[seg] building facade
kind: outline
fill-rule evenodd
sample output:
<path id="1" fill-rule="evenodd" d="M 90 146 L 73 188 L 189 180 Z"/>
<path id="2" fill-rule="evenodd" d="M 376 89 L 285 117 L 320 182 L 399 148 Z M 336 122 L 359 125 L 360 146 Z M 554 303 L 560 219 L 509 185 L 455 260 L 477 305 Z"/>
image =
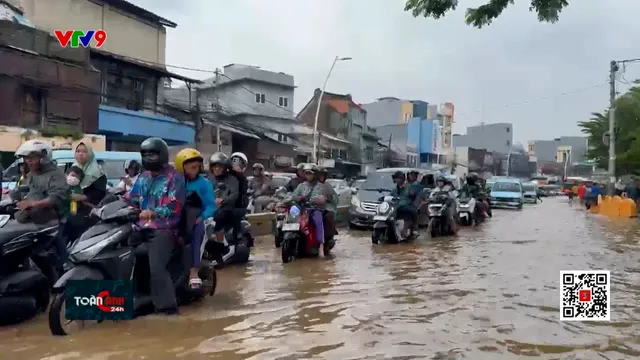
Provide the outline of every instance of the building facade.
<path id="1" fill-rule="evenodd" d="M 452 143 L 454 147 L 464 146 L 479 149 L 484 149 L 496 153 L 508 154 L 513 146 L 513 126 L 509 123 L 495 123 L 491 124 L 483 124 L 467 127 L 467 131 L 465 135 L 452 135 Z"/>
<path id="2" fill-rule="evenodd" d="M 587 161 L 586 155 L 588 148 L 588 138 L 579 136 L 565 136 L 550 140 L 537 140 L 529 141 L 528 146 L 528 153 L 537 158 L 537 162 L 540 166 L 549 162 L 562 162 L 568 158 L 570 165 Z"/>
<path id="3" fill-rule="evenodd" d="M 334 138 L 344 142 L 344 152 L 327 149 L 325 144 L 321 143 L 320 147 L 324 158 L 337 160 L 336 164 L 344 169 L 340 172 L 347 173 L 366 174 L 373 171 L 379 166 L 375 154 L 378 147 L 378 134 L 368 123 L 368 112 L 361 106 L 355 103 L 350 94 L 337 94 L 325 92 L 320 100 L 321 89 L 316 89 L 312 97 L 297 116 L 299 122 L 313 129 L 315 122 L 315 114 L 320 101 L 320 111 L 318 115 L 318 130 L 321 134 L 320 138 L 322 142 L 323 134 L 327 134 Z"/>
<path id="4" fill-rule="evenodd" d="M 377 99 L 374 103 L 362 104 L 362 108 L 368 112 L 368 122 L 369 126 L 376 128 L 380 126 L 400 124 L 404 124 L 414 117 L 414 103 L 408 100 L 403 100 L 393 97 L 385 97 Z M 421 103 L 416 110 L 419 111 Z"/>
<path id="5" fill-rule="evenodd" d="M 103 29 L 107 34 L 107 39 L 99 49 L 92 45 L 90 53 L 91 65 L 100 72 L 100 107 L 98 113 L 98 132 L 107 136 L 107 146 L 109 150 L 137 151 L 140 142 L 147 137 L 161 137 L 171 145 L 186 144 L 194 141 L 195 131 L 193 124 L 182 122 L 168 115 L 164 105 L 164 84 L 166 79 L 172 78 L 189 83 L 199 82 L 167 71 L 165 67 L 166 28 L 176 28 L 176 24 L 124 0 L 21 0 L 27 19 L 38 27 L 52 33 L 55 30 L 88 30 Z"/>
<path id="6" fill-rule="evenodd" d="M 440 137 L 442 141 L 441 146 L 441 152 L 446 153 L 450 152 L 452 147 L 452 129 L 455 122 L 454 117 L 455 116 L 454 105 L 449 102 L 437 105 L 437 118 L 441 127 L 440 128 Z"/>
<path id="7" fill-rule="evenodd" d="M 60 49 L 55 39 L 46 32 L 8 20 L 0 20 L 0 86 L 0 125 L 19 127 L 37 130 L 44 135 L 82 137 L 82 133 L 96 133 L 98 128 L 98 107 L 100 100 L 100 74 L 89 66 L 89 53 L 87 49 Z"/>

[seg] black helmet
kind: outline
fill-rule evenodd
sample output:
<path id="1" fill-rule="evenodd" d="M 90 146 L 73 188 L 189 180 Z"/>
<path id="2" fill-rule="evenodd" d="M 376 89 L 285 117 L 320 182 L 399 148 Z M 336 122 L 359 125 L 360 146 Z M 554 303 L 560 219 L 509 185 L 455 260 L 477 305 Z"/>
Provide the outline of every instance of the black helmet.
<path id="1" fill-rule="evenodd" d="M 142 167 L 151 171 L 158 171 L 160 170 L 169 163 L 169 148 L 166 142 L 160 138 L 156 137 L 145 139 L 141 144 L 140 149 L 142 160 Z"/>
<path id="2" fill-rule="evenodd" d="M 328 174 L 328 170 L 327 168 L 322 166 L 318 166 L 316 169 L 316 171 L 318 174 L 322 174 L 326 175 Z"/>
<path id="3" fill-rule="evenodd" d="M 473 172 L 472 172 L 468 174 L 466 180 L 468 184 L 475 184 L 477 180 L 478 182 L 479 176 L 477 173 Z"/>
<path id="4" fill-rule="evenodd" d="M 216 152 L 210 157 L 209 162 L 209 166 L 219 165 L 230 166 L 231 164 L 229 157 L 225 154 L 221 152 Z"/>
<path id="5" fill-rule="evenodd" d="M 405 173 L 401 171 L 397 171 L 392 174 L 392 179 L 394 179 L 399 178 L 404 180 L 406 177 Z"/>
<path id="6" fill-rule="evenodd" d="M 414 175 L 418 176 L 419 175 L 419 171 L 414 169 L 412 171 L 411 169 L 408 173 L 408 175 Z"/>

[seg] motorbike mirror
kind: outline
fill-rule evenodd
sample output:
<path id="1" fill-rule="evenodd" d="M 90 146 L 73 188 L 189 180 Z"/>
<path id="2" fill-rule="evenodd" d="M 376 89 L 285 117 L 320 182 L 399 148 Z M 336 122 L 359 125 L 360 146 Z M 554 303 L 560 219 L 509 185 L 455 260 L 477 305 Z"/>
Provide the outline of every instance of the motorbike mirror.
<path id="1" fill-rule="evenodd" d="M 20 185 L 18 188 L 19 192 L 25 193 L 29 192 L 30 188 L 28 185 Z"/>

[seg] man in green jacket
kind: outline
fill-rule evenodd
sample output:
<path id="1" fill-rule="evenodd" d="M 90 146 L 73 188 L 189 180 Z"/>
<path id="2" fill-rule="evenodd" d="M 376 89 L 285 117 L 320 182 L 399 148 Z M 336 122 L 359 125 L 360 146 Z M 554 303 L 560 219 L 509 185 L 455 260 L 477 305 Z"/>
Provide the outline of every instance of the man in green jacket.
<path id="1" fill-rule="evenodd" d="M 416 201 L 419 194 L 413 186 L 406 184 L 406 175 L 401 171 L 396 171 L 392 176 L 393 180 L 396 185 L 391 192 L 391 196 L 398 198 L 397 213 L 398 218 L 410 219 L 415 224 L 418 222 L 418 209 L 416 205 Z"/>
<path id="2" fill-rule="evenodd" d="M 305 208 L 309 215 L 310 219 L 314 223 L 316 234 L 316 240 L 319 244 L 319 256 L 324 258 L 324 227 L 323 214 L 326 209 L 327 200 L 324 195 L 323 188 L 317 181 L 316 176 L 317 169 L 316 165 L 310 164 L 306 164 L 303 169 L 305 178 L 305 182 L 298 185 L 288 200 L 288 202 L 295 202 Z"/>

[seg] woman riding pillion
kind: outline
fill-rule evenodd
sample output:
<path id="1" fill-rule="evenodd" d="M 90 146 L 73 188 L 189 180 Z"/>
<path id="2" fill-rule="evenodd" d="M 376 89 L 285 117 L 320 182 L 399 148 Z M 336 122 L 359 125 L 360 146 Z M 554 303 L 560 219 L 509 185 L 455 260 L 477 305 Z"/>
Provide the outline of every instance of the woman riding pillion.
<path id="1" fill-rule="evenodd" d="M 325 210 L 325 206 L 326 202 L 323 191 L 323 187 L 319 185 L 316 179 L 316 166 L 312 164 L 306 164 L 303 170 L 306 181 L 298 185 L 290 197 L 287 202 L 295 202 L 307 209 L 310 219 L 314 224 L 316 235 L 316 240 L 319 244 L 319 256 L 324 258 L 324 229 L 323 214 Z"/>
<path id="2" fill-rule="evenodd" d="M 231 172 L 231 162 L 229 158 L 226 154 L 219 152 L 215 152 L 211 157 L 209 161 L 210 173 L 211 175 L 209 179 L 213 185 L 215 201 L 217 210 L 214 215 L 214 231 L 216 235 L 216 241 L 219 243 L 224 243 L 224 232 L 225 228 L 233 226 L 235 219 L 234 212 L 240 196 L 239 189 L 240 186 L 236 176 Z"/>
<path id="3" fill-rule="evenodd" d="M 201 248 L 203 239 L 205 235 L 205 227 L 204 222 L 213 216 L 216 209 L 213 190 L 211 184 L 202 174 L 204 170 L 203 164 L 204 160 L 201 154 L 197 149 L 187 148 L 180 151 L 176 156 L 174 162 L 174 166 L 176 170 L 184 175 L 186 183 L 186 201 L 182 216 L 182 223 L 184 227 L 184 239 L 191 242 L 191 257 L 192 261 L 190 269 L 190 279 L 189 284 L 192 289 L 197 289 L 202 287 L 202 281 L 198 275 L 198 271 L 201 259 Z"/>
<path id="4" fill-rule="evenodd" d="M 328 176 L 328 170 L 324 167 L 318 166 L 316 175 L 317 177 L 318 185 L 322 187 L 322 191 L 325 197 L 325 208 L 326 210 L 324 215 L 325 229 L 325 239 L 328 240 L 337 234 L 336 224 L 335 219 L 336 219 L 339 200 L 339 196 L 331 184 L 326 183 Z"/>

